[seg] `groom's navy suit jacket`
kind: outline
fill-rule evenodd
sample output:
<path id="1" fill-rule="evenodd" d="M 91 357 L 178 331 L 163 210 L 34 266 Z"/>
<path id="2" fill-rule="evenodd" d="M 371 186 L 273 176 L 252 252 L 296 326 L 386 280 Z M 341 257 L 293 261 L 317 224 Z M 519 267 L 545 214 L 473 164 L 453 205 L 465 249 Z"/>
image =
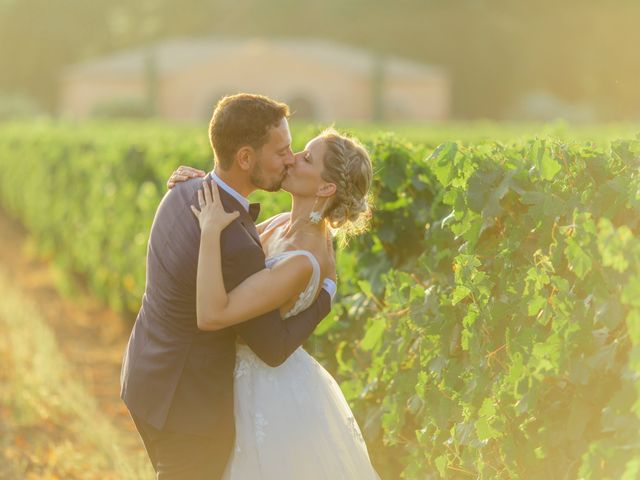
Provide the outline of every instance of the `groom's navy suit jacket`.
<path id="1" fill-rule="evenodd" d="M 121 396 L 130 411 L 159 430 L 228 438 L 230 451 L 234 436 L 233 389 L 236 337 L 240 336 L 264 362 L 272 366 L 279 365 L 306 340 L 316 326 L 330 311 L 330 296 L 324 289 L 315 303 L 300 315 L 283 320 L 276 310 L 232 327 L 216 331 L 198 330 L 196 318 L 196 280 L 200 238 L 198 221 L 190 210 L 190 205 L 197 205 L 197 191 L 202 185 L 202 179 L 194 179 L 177 185 L 165 195 L 155 215 L 148 244 L 146 285 L 141 307 L 135 322 L 124 357 L 121 379 Z M 255 272 L 265 268 L 265 258 L 253 220 L 240 203 L 221 188 L 220 197 L 226 211 L 240 211 L 240 216 L 224 230 L 221 237 L 222 268 L 225 287 L 228 292 Z"/>

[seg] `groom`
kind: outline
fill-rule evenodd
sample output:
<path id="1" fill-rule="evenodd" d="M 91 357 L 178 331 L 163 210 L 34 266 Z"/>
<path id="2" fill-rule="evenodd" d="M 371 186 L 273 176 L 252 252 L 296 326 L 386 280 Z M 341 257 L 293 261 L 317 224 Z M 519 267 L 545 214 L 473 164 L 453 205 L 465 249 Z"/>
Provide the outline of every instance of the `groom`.
<path id="1" fill-rule="evenodd" d="M 159 479 L 221 479 L 234 443 L 233 379 L 236 337 L 240 337 L 266 364 L 276 367 L 307 339 L 321 319 L 329 313 L 335 285 L 330 279 L 325 280 L 325 288 L 311 307 L 297 316 L 283 320 L 276 310 L 232 327 L 216 331 L 200 331 L 196 319 L 196 281 L 200 235 L 198 223 L 189 207 L 197 204 L 197 192 L 203 182 L 199 178 L 179 184 L 165 195 L 156 212 L 148 244 L 146 285 L 141 307 L 135 322 L 124 357 L 121 382 L 121 396 L 132 416 Z M 221 241 L 225 289 L 229 291 L 254 273 L 265 268 L 265 258 L 254 222 L 257 216 L 256 204 L 250 204 L 245 197 L 255 190 L 277 191 L 288 168 L 294 161 L 287 119 L 289 112 L 286 105 L 258 95 L 239 94 L 223 98 L 216 107 L 210 125 L 210 139 L 216 158 L 215 170 L 205 180 L 214 179 L 220 188 L 221 201 L 227 211 L 240 211 L 239 217 L 223 231 Z"/>

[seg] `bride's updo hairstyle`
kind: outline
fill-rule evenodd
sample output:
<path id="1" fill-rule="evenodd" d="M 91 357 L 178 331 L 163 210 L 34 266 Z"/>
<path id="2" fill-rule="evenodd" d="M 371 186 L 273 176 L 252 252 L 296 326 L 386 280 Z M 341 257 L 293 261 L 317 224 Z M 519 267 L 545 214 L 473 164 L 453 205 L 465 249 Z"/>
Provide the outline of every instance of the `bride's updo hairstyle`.
<path id="1" fill-rule="evenodd" d="M 324 180 L 336 184 L 336 192 L 326 203 L 321 214 L 333 229 L 346 241 L 350 237 L 358 234 L 367 229 L 371 213 L 369 194 L 373 174 L 371 161 L 366 150 L 358 140 L 342 135 L 332 128 L 328 128 L 319 135 L 327 147 L 323 161 L 324 169 L 321 175 Z"/>

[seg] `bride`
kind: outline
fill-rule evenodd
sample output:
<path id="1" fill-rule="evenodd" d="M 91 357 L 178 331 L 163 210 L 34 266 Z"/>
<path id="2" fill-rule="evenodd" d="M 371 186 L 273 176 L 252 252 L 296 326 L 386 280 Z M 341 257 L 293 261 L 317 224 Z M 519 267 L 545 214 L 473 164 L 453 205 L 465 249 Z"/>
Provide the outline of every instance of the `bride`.
<path id="1" fill-rule="evenodd" d="M 224 290 L 220 241 L 221 231 L 238 216 L 238 212 L 227 213 L 221 204 L 217 184 L 205 182 L 198 194 L 199 208 L 191 207 L 200 224 L 201 236 L 197 278 L 197 320 L 200 328 L 210 330 L 223 329 L 278 308 L 284 318 L 294 315 L 310 306 L 319 292 L 320 280 L 332 261 L 331 230 L 339 229 L 347 235 L 361 230 L 370 212 L 367 197 L 372 178 L 371 162 L 365 149 L 356 141 L 329 129 L 308 143 L 305 149 L 295 155 L 295 163 L 288 170 L 281 187 L 292 195 L 292 211 L 274 216 L 257 226 L 266 256 L 266 268 L 254 274 L 228 293 Z M 236 437 L 234 450 L 223 477 L 230 480 L 259 479 L 279 480 L 292 479 L 379 479 L 371 463 L 363 437 L 354 417 L 336 381 L 320 364 L 300 347 L 280 366 L 273 368 L 262 362 L 248 346 L 239 344 L 237 348 L 234 384 Z M 174 174 L 168 181 L 169 186 L 188 178 Z"/>

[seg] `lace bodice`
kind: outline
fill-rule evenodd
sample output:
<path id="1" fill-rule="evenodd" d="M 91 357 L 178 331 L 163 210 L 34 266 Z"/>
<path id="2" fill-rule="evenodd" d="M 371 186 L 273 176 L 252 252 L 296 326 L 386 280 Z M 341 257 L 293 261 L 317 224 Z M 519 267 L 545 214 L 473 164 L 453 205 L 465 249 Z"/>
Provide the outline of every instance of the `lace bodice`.
<path id="1" fill-rule="evenodd" d="M 304 291 L 300 294 L 295 304 L 284 316 L 286 318 L 296 315 L 309 307 L 312 303 L 315 297 L 320 284 L 320 266 L 316 258 L 311 252 L 304 250 L 292 250 L 290 251 L 285 251 L 275 255 L 266 258 L 265 263 L 267 268 L 270 268 L 278 262 L 285 258 L 295 255 L 306 255 L 310 260 L 313 267 L 313 272 L 308 284 Z"/>

